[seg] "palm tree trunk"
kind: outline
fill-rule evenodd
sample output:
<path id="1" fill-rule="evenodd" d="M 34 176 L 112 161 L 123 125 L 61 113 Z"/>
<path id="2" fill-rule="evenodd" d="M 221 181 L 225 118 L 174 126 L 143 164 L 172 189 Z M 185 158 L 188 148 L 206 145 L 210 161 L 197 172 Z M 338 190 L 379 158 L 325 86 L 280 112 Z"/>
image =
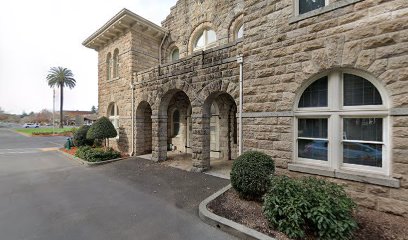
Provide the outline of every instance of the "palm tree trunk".
<path id="1" fill-rule="evenodd" d="M 59 128 L 63 128 L 63 85 L 60 85 L 60 123 Z"/>

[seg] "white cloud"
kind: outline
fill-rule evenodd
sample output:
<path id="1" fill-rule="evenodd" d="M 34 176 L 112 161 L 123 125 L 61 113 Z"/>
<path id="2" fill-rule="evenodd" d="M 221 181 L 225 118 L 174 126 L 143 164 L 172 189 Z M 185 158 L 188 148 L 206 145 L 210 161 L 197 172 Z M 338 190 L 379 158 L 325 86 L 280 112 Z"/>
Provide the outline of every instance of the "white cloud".
<path id="1" fill-rule="evenodd" d="M 12 1 L 1 1 L 0 6 L 0 106 L 8 112 L 16 113 L 36 111 L 46 108 L 52 109 L 52 90 L 47 86 L 45 78 L 50 67 L 57 66 L 63 66 L 72 70 L 77 80 L 77 86 L 72 90 L 65 90 L 64 109 L 75 110 L 89 110 L 92 105 L 97 105 L 97 53 L 93 50 L 86 48 L 80 44 L 124 7 L 159 25 L 169 13 L 176 0 L 109 0 L 105 1 L 89 0 L 39 0 L 35 1 L 29 0 L 14 0 Z"/>

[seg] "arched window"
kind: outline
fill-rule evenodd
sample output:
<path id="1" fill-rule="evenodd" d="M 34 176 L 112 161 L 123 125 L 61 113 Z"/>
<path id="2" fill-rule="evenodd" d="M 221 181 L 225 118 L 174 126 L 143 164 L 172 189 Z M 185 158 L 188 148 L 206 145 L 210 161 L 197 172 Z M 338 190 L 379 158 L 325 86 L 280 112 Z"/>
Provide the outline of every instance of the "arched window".
<path id="1" fill-rule="evenodd" d="M 244 25 L 242 24 L 238 29 L 236 36 L 236 39 L 242 39 L 244 36 Z"/>
<path id="2" fill-rule="evenodd" d="M 106 76 L 107 80 L 111 80 L 112 78 L 112 57 L 111 53 L 108 53 L 106 60 Z"/>
<path id="3" fill-rule="evenodd" d="M 178 48 L 174 48 L 171 52 L 170 57 L 170 61 L 175 61 L 179 60 L 179 50 Z"/>
<path id="4" fill-rule="evenodd" d="M 296 161 L 305 164 L 318 165 L 332 169 L 359 171 L 370 173 L 378 173 L 384 175 L 389 175 L 389 145 L 388 126 L 389 118 L 386 103 L 387 99 L 384 91 L 380 92 L 381 87 L 369 77 L 354 71 L 338 71 L 319 78 L 309 85 L 302 93 L 295 108 L 296 150 Z"/>
<path id="5" fill-rule="evenodd" d="M 172 118 L 172 132 L 173 130 L 172 134 L 173 136 L 177 136 L 179 134 L 180 130 L 180 114 L 179 110 L 175 109 L 177 110 L 174 110 Z"/>
<path id="6" fill-rule="evenodd" d="M 111 121 L 118 133 L 117 138 L 119 138 L 119 118 L 120 120 L 119 114 L 119 110 L 118 106 L 114 103 L 111 103 L 108 108 L 108 117 L 110 121 Z"/>
<path id="7" fill-rule="evenodd" d="M 115 49 L 113 56 L 113 78 L 118 78 L 119 76 L 119 50 L 117 49 Z"/>
<path id="8" fill-rule="evenodd" d="M 195 42 L 194 47 L 194 51 L 203 50 L 205 50 L 216 46 L 216 41 L 217 39 L 215 31 L 214 31 L 210 29 L 205 29 L 198 37 Z"/>

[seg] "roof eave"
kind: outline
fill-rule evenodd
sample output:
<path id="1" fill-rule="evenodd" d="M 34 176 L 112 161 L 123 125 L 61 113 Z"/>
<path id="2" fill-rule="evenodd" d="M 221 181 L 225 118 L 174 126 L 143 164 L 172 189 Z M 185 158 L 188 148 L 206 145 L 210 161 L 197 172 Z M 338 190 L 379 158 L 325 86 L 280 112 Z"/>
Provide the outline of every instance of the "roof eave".
<path id="1" fill-rule="evenodd" d="M 82 43 L 86 47 L 97 50 L 106 45 L 115 39 L 119 37 L 129 30 L 132 29 L 140 31 L 152 37 L 162 38 L 166 34 L 167 30 L 136 14 L 126 9 L 122 10 L 111 19 Z"/>

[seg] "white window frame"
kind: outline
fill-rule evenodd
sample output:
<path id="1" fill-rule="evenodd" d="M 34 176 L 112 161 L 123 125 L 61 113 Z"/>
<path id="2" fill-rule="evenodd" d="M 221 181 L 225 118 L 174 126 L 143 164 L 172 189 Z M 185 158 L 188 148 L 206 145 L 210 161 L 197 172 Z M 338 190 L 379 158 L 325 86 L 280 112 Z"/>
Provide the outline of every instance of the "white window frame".
<path id="1" fill-rule="evenodd" d="M 235 35 L 235 39 L 237 40 L 242 39 L 244 38 L 245 30 L 243 22 L 242 24 L 238 25 L 239 26 L 236 31 Z M 239 37 L 239 33 L 241 29 L 242 27 L 243 33 L 242 37 Z"/>
<path id="2" fill-rule="evenodd" d="M 116 103 L 112 103 L 111 106 L 112 107 L 108 109 L 108 119 L 111 121 L 115 128 L 117 132 L 116 140 L 117 139 L 119 139 L 120 133 L 119 129 L 120 127 L 119 123 L 120 117 L 118 113 L 118 105 L 117 107 Z M 114 110 L 114 114 L 112 117 L 111 112 L 111 108 L 115 109 Z"/>
<path id="3" fill-rule="evenodd" d="M 212 29 L 207 28 L 209 29 L 204 29 L 195 39 L 193 49 L 194 53 L 196 51 L 200 51 L 200 50 L 204 51 L 209 49 L 212 48 L 216 47 L 217 45 L 218 38 L 216 32 Z M 208 32 L 210 31 L 214 31 L 216 38 L 214 42 L 208 43 Z M 197 43 L 201 36 L 204 36 L 204 46 L 200 47 L 196 47 Z"/>
<path id="4" fill-rule="evenodd" d="M 299 4 L 300 6 L 299 1 L 301 0 L 293 0 L 295 10 L 294 8 L 294 11 L 296 16 L 306 14 L 310 12 L 311 12 L 311 11 L 304 13 L 300 14 L 300 9 Z M 333 0 L 325 0 L 325 7 L 329 5 L 332 1 Z M 317 10 L 316 8 L 315 10 Z M 314 11 L 313 9 L 312 11 Z"/>
<path id="5" fill-rule="evenodd" d="M 304 164 L 310 166 L 314 166 L 331 170 L 340 170 L 352 172 L 390 176 L 391 162 L 391 121 L 388 106 L 389 106 L 387 93 L 384 88 L 374 79 L 370 75 L 354 70 L 345 69 L 340 71 L 331 72 L 327 74 L 320 74 L 314 78 L 301 88 L 295 101 L 294 116 L 294 145 L 293 158 L 295 163 Z M 298 137 L 298 120 L 306 118 L 328 118 L 328 161 L 298 158 L 298 139 L 303 139 Z M 380 93 L 383 105 L 344 106 L 343 101 L 343 74 L 351 74 L 362 77 L 373 84 Z M 382 142 L 375 142 L 356 140 L 357 141 L 343 140 L 343 123 L 345 118 L 381 118 L 383 122 L 383 135 Z M 343 163 L 343 142 L 353 142 L 382 144 L 382 168 L 376 167 Z M 324 76 L 328 76 L 328 107 L 298 108 L 299 101 L 305 90 L 314 82 Z"/>
<path id="6" fill-rule="evenodd" d="M 179 48 L 175 47 L 170 51 L 169 60 L 170 62 L 174 62 L 179 60 L 180 58 L 180 52 Z M 173 55 L 176 50 L 179 52 L 178 57 L 178 59 L 173 59 Z"/>
<path id="7" fill-rule="evenodd" d="M 119 78 L 119 50 L 117 49 L 115 49 L 112 59 L 113 71 L 112 75 L 112 79 L 116 79 Z"/>

